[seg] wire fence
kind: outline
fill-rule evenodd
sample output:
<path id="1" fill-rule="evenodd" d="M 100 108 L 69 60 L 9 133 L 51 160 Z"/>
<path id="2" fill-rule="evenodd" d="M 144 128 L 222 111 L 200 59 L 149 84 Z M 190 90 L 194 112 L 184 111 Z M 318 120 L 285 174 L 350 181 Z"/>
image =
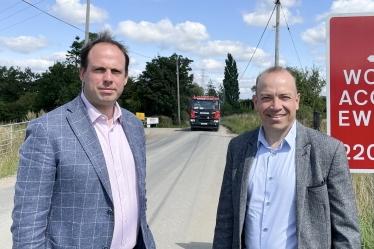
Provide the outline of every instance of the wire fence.
<path id="1" fill-rule="evenodd" d="M 22 143 L 24 139 L 25 135 L 26 128 L 29 122 L 29 121 L 26 122 L 16 123 L 4 125 L 0 125 L 0 156 L 8 153 L 12 153 L 14 149 L 18 151 L 20 143 Z"/>

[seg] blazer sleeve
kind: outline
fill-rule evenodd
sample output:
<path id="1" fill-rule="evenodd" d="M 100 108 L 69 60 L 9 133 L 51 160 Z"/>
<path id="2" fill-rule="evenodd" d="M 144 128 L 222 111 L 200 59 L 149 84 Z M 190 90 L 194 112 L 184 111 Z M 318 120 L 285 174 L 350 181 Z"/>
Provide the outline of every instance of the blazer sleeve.
<path id="1" fill-rule="evenodd" d="M 226 159 L 226 164 L 223 177 L 221 189 L 217 211 L 215 231 L 213 243 L 213 249 L 226 249 L 232 247 L 233 239 L 233 222 L 234 224 L 233 197 L 232 193 L 233 191 L 232 187 L 233 185 L 232 181 L 233 171 L 233 159 L 232 140 L 229 144 Z"/>
<path id="2" fill-rule="evenodd" d="M 54 152 L 50 140 L 43 124 L 36 121 L 29 124 L 26 131 L 26 137 L 24 142 L 19 151 L 20 158 L 18 168 L 17 181 L 15 187 L 14 208 L 12 214 L 13 223 L 11 229 L 13 240 L 13 248 L 21 249 L 24 248 L 45 248 L 47 218 L 50 208 L 56 170 L 56 163 L 54 157 Z"/>
<path id="3" fill-rule="evenodd" d="M 327 183 L 330 207 L 332 243 L 332 248 L 361 248 L 360 243 L 360 233 L 355 196 L 352 184 L 348 163 L 345 150 L 343 144 L 340 142 L 336 148 L 331 167 L 328 176 Z"/>

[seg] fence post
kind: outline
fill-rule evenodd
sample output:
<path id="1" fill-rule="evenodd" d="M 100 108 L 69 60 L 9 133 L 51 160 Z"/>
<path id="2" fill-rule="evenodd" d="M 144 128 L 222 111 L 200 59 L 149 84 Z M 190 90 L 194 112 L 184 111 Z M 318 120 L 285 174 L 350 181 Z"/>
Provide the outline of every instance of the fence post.
<path id="1" fill-rule="evenodd" d="M 314 111 L 313 124 L 314 129 L 320 131 L 320 127 L 321 121 L 320 116 L 320 112 L 318 112 Z"/>
<path id="2" fill-rule="evenodd" d="M 10 150 L 12 154 L 13 142 L 13 124 L 11 124 L 10 127 Z"/>

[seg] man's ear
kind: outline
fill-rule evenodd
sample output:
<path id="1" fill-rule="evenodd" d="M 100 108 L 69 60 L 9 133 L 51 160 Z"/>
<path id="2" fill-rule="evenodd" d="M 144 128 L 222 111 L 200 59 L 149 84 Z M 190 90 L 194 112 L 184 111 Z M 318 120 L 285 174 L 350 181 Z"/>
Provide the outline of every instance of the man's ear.
<path id="1" fill-rule="evenodd" d="M 84 82 L 84 75 L 85 71 L 84 67 L 80 67 L 79 72 L 79 76 L 81 81 Z"/>
<path id="2" fill-rule="evenodd" d="M 124 86 L 127 84 L 128 80 L 128 73 L 126 73 L 126 76 L 124 82 Z"/>
<path id="3" fill-rule="evenodd" d="M 257 110 L 258 110 L 257 106 L 258 102 L 257 95 L 253 95 L 252 98 L 253 103 L 254 105 L 254 109 Z"/>

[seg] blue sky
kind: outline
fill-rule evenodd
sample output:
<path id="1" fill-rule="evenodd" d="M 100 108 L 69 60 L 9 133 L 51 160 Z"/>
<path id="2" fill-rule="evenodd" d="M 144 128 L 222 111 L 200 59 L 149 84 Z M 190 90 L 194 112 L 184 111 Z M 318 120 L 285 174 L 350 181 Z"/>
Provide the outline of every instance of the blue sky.
<path id="1" fill-rule="evenodd" d="M 275 32 L 272 27 L 275 23 L 275 11 L 267 29 L 265 29 L 274 7 L 274 0 L 250 0 L 246 1 L 232 0 L 125 0 L 91 0 L 90 32 L 97 32 L 106 28 L 111 30 L 116 38 L 124 43 L 130 51 L 130 75 L 135 77 L 145 70 L 146 62 L 159 55 L 168 57 L 176 53 L 193 60 L 192 67 L 195 81 L 204 87 L 210 79 L 217 87 L 222 83 L 225 61 L 228 52 L 232 54 L 238 65 L 240 81 L 239 85 L 242 99 L 252 98 L 251 89 L 259 72 L 274 64 Z M 26 0 L 30 3 L 56 17 L 82 30 L 79 30 L 48 15 L 20 0 L 2 0 L 0 11 L 0 66 L 18 66 L 22 68 L 28 67 L 37 72 L 43 72 L 57 60 L 64 60 L 66 52 L 76 36 L 84 37 L 85 24 L 86 0 Z M 327 15 L 334 13 L 351 13 L 374 12 L 374 0 L 338 0 L 334 1 L 322 0 L 281 0 L 280 65 L 301 68 L 316 66 L 320 68 L 321 74 L 325 78 L 326 64 L 325 44 L 326 34 L 325 22 Z"/>

